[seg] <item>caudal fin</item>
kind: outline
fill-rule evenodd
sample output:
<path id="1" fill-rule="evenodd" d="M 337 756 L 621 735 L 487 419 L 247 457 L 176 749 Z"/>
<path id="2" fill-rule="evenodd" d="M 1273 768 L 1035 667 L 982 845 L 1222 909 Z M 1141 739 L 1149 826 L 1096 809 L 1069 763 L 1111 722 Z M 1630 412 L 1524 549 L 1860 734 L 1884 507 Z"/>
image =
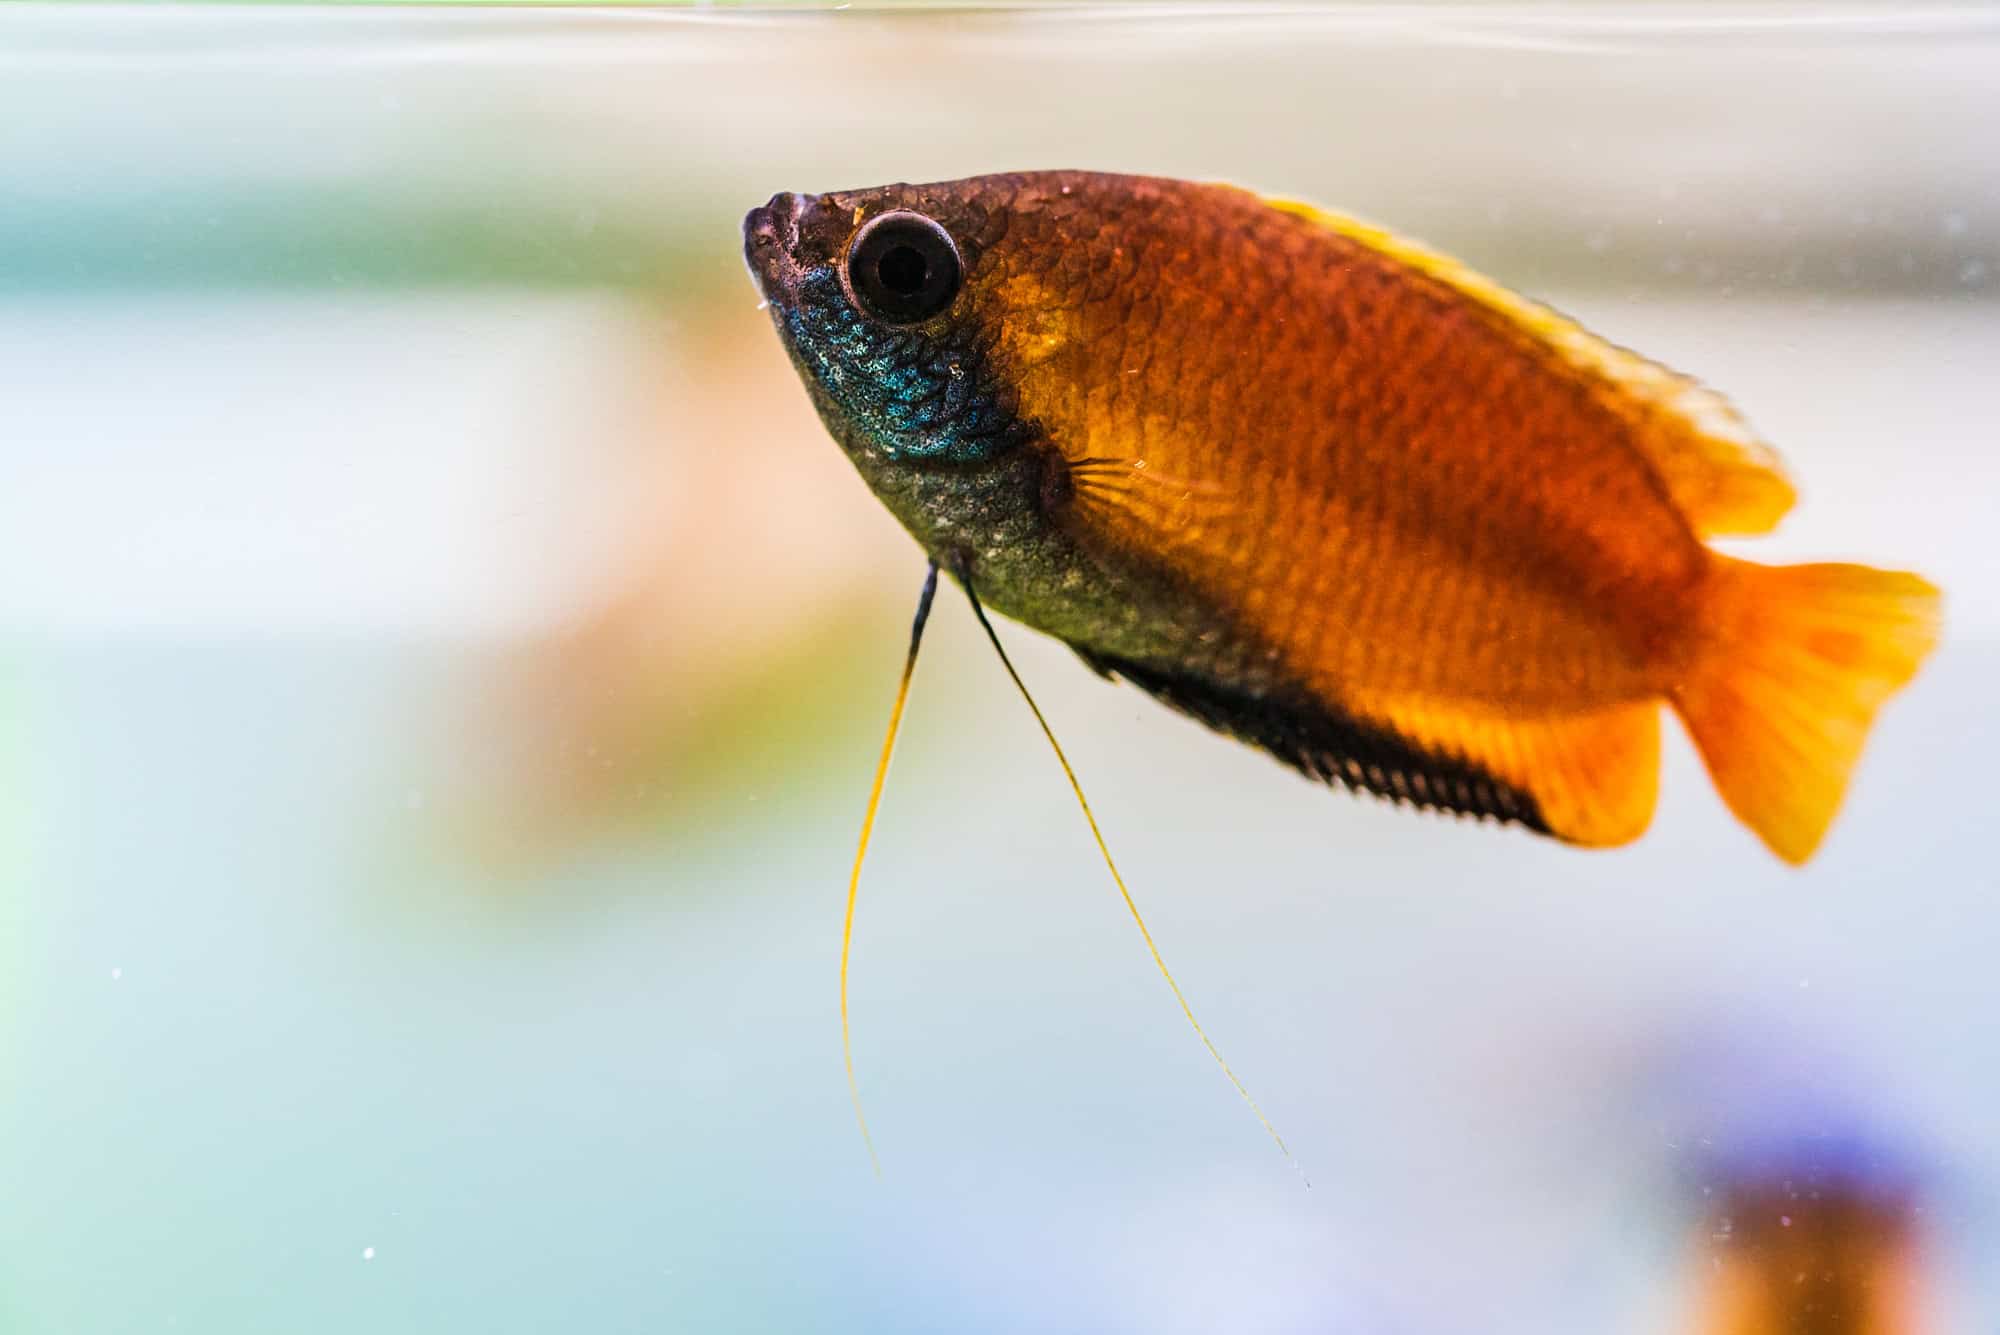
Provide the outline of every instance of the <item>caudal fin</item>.
<path id="1" fill-rule="evenodd" d="M 1718 556 L 1716 596 L 1710 611 L 1714 637 L 1672 696 L 1726 804 L 1780 857 L 1797 865 L 1813 854 L 1836 813 L 1876 712 L 1886 699 L 1910 679 L 1938 640 L 1941 622 L 1940 590 L 1917 575 L 1843 563 L 1769 567 Z"/>

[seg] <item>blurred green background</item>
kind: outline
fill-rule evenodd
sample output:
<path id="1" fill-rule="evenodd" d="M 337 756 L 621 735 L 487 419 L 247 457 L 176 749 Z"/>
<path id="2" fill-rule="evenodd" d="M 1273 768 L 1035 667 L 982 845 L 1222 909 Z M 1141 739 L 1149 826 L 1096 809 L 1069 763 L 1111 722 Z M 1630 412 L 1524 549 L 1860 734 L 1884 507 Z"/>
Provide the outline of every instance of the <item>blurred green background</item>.
<path id="1" fill-rule="evenodd" d="M 1699 1322 L 1709 1150 L 1856 1134 L 1922 1181 L 1923 1283 L 1938 1331 L 1999 1329 L 2000 881 L 1989 844 L 2000 599 L 1994 368 L 2000 363 L 2000 22 L 1985 8 L 1651 7 L 870 12 L 65 6 L 0 6 L 0 1331 L 1682 1332 Z M 854 967 L 856 1056 L 886 1174 L 872 1178 L 845 1099 L 834 990 L 844 876 L 923 561 L 816 425 L 740 267 L 738 219 L 772 193 L 1057 165 L 1229 179 L 1379 218 L 1726 390 L 1787 456 L 1805 500 L 1762 555 L 1909 564 L 1948 589 L 1949 642 L 1884 720 L 1834 837 L 1806 872 L 1787 872 L 1730 820 L 1676 732 L 1655 832 L 1633 849 L 1596 855 L 1333 795 L 1085 673 L 1058 645 L 1009 634 L 1194 1005 L 1313 1178 L 1303 1189 L 1187 1033 L 1131 930 L 1038 736 L 955 599 L 940 600 L 864 888 Z"/>

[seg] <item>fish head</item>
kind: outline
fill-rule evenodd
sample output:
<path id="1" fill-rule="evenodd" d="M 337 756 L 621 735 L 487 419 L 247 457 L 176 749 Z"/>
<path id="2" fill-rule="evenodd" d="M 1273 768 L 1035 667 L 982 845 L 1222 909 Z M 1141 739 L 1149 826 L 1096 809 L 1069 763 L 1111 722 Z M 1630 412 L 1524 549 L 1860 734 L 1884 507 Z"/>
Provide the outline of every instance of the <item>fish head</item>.
<path id="1" fill-rule="evenodd" d="M 817 195 L 782 193 L 747 214 L 743 226 L 745 258 L 782 339 L 833 433 L 868 472 L 885 467 L 981 464 L 1032 435 L 1019 418 L 1005 369 L 994 355 L 1003 294 L 992 278 L 1006 268 L 1006 213 L 1015 192 L 983 180 L 924 186 L 897 185 Z"/>
<path id="2" fill-rule="evenodd" d="M 1020 420 L 1006 372 L 994 354 L 1002 296 L 991 279 L 1006 266 L 1006 221 L 993 187 L 983 181 L 935 186 L 894 186 L 814 196 L 779 194 L 744 218 L 744 255 L 784 343 L 829 428 L 867 474 L 941 464 L 962 468 L 991 460 L 1033 435 Z"/>
<path id="3" fill-rule="evenodd" d="M 743 219 L 744 256 L 778 334 L 822 420 L 873 492 L 933 558 L 963 580 L 976 569 L 980 595 L 990 607 L 1073 642 L 1132 648 L 1143 624 L 1166 617 L 1131 579 L 1111 575 L 1111 559 L 1075 520 L 1076 466 L 1103 438 L 1089 420 L 1090 404 L 1111 401 L 1104 376 L 1121 373 L 1119 323 L 1135 257 L 1118 220 L 1169 206 L 1163 184 L 1080 172 L 1040 172 L 807 195 L 781 193 Z"/>

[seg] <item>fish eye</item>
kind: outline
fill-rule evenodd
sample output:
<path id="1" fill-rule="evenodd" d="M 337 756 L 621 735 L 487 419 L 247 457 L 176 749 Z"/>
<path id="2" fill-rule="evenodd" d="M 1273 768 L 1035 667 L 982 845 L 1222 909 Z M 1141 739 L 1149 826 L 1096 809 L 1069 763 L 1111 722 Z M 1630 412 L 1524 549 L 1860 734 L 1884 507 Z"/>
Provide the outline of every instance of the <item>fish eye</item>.
<path id="1" fill-rule="evenodd" d="M 910 211 L 893 211 L 874 218 L 857 233 L 848 251 L 846 273 L 851 296 L 866 313 L 888 324 L 911 324 L 927 319 L 948 306 L 960 287 L 961 265 L 957 249 L 948 231 L 929 217 Z"/>

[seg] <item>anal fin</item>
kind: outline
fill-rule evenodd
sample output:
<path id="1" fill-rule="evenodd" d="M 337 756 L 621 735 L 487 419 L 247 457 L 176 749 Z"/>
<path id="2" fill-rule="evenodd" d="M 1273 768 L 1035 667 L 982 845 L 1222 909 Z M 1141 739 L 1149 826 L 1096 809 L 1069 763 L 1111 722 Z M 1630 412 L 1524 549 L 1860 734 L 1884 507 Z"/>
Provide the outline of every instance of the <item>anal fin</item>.
<path id="1" fill-rule="evenodd" d="M 1621 845 L 1637 838 L 1649 826 L 1657 800 L 1659 771 L 1660 703 L 1644 699 L 1583 713 L 1535 718 L 1510 717 L 1454 704 L 1387 700 L 1359 703 L 1366 716 L 1377 717 L 1422 748 L 1458 757 L 1531 797 L 1550 834 L 1573 844 L 1600 847 Z"/>
<path id="2" fill-rule="evenodd" d="M 1165 704 L 1225 734 L 1259 748 L 1317 781 L 1372 793 L 1416 806 L 1522 825 L 1541 834 L 1553 832 L 1535 795 L 1473 760 L 1430 748 L 1382 724 L 1370 722 L 1296 692 L 1261 697 L 1192 675 L 1166 671 L 1071 646 L 1098 673 L 1130 682 Z"/>

